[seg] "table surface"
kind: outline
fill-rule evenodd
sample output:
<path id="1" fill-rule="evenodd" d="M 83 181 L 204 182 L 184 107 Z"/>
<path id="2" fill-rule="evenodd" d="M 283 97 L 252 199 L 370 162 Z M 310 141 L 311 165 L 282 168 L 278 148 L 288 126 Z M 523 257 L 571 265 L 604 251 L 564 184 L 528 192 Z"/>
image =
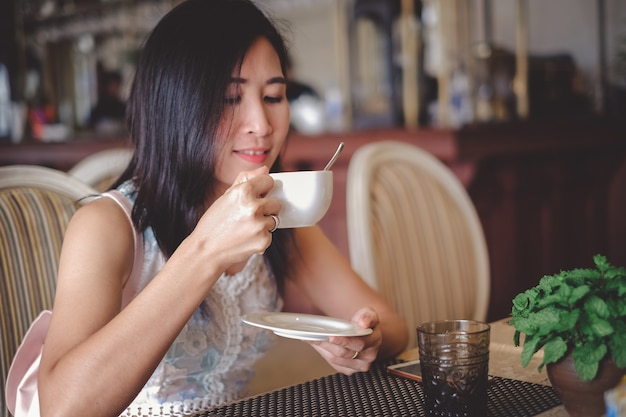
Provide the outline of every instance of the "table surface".
<path id="1" fill-rule="evenodd" d="M 254 396 L 196 415 L 204 417 L 210 416 L 265 415 L 272 410 L 277 413 L 285 412 L 288 407 L 291 412 L 282 415 L 306 415 L 320 411 L 319 402 L 332 398 L 338 401 L 353 399 L 354 390 L 366 389 L 372 401 L 391 400 L 386 388 L 381 388 L 388 383 L 376 380 L 381 371 L 372 371 L 370 377 L 366 375 L 362 378 L 372 381 L 364 384 L 352 379 L 341 378 L 340 374 L 310 381 L 263 393 L 258 393 Z M 491 323 L 491 335 L 489 373 L 495 376 L 547 386 L 551 385 L 545 371 L 538 372 L 538 367 L 541 360 L 541 352 L 537 354 L 525 369 L 521 364 L 521 348 L 513 345 L 514 328 L 507 323 L 509 319 L 505 319 Z M 360 416 L 370 413 L 351 406 L 344 409 L 340 405 L 336 411 L 326 410 L 329 415 L 351 415 Z M 541 417 L 568 417 L 568 412 L 560 405 L 535 415 Z M 419 355 L 417 348 L 407 350 L 396 358 L 401 361 L 417 360 Z M 350 391 L 349 397 L 342 397 L 346 390 Z M 526 394 L 520 394 L 521 398 L 526 398 Z M 312 405 L 302 407 L 303 403 Z M 377 392 L 368 392 L 373 389 Z M 379 403 L 368 403 L 374 405 Z"/>

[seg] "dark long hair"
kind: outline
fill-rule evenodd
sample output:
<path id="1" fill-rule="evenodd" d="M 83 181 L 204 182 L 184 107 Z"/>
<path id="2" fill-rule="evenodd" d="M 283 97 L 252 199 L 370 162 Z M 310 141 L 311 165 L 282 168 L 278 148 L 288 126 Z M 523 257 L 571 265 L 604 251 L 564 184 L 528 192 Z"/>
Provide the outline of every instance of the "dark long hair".
<path id="1" fill-rule="evenodd" d="M 256 39 L 263 36 L 272 44 L 280 60 L 284 75 L 286 71 L 287 53 L 285 42 L 274 23 L 256 6 L 250 0 L 187 0 L 173 9 L 158 23 L 145 42 L 137 67 L 127 106 L 128 128 L 136 151 L 127 169 L 114 186 L 121 184 L 124 180 L 133 179 L 137 193 L 132 219 L 139 231 L 151 227 L 161 250 L 169 257 L 194 228 L 203 212 L 206 199 L 214 194 L 216 181 L 215 171 L 220 144 L 217 139 L 218 125 L 225 108 L 224 103 L 225 91 L 233 72 L 240 66 L 247 51 Z M 276 278 L 280 291 L 288 274 L 288 267 L 294 235 L 288 229 L 274 232 L 273 242 L 266 252 L 265 258 Z M 281 162 L 277 161 L 271 170 L 279 170 Z"/>

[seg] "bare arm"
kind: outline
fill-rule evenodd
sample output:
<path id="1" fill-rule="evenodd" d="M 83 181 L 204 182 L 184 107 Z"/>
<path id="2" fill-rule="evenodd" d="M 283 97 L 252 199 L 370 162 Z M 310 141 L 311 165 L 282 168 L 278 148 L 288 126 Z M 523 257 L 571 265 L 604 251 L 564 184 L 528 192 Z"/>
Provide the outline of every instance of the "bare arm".
<path id="1" fill-rule="evenodd" d="M 406 346 L 408 335 L 405 320 L 386 303 L 379 294 L 367 285 L 352 269 L 349 263 L 326 237 L 318 227 L 296 229 L 296 239 L 301 257 L 296 256 L 295 282 L 317 307 L 327 315 L 355 322 L 360 326 L 374 329 L 372 335 L 361 337 L 333 337 L 327 342 L 311 342 L 318 352 L 337 370 L 347 373 L 366 370 L 375 359 L 388 357 L 400 353 Z M 355 351 L 359 353 L 357 361 L 352 359 Z"/>
<path id="2" fill-rule="evenodd" d="M 273 225 L 273 220 L 264 214 L 279 211 L 280 203 L 272 199 L 258 198 L 270 189 L 273 182 L 268 174 L 238 182 L 210 207 L 194 231 L 179 247 L 163 268 L 126 308 L 120 311 L 122 287 L 130 272 L 133 259 L 132 233 L 127 219 L 115 202 L 108 199 L 101 199 L 79 210 L 72 220 L 66 234 L 60 262 L 57 290 L 52 321 L 44 349 L 39 377 L 41 416 L 109 416 L 119 414 L 130 403 L 146 382 L 175 338 L 224 270 L 258 252 L 262 252 L 271 243 L 271 234 L 267 232 Z"/>
<path id="3" fill-rule="evenodd" d="M 171 343 L 201 300 L 203 295 L 220 274 L 215 268 L 209 273 L 182 250 L 170 259 L 167 265 L 154 279 L 124 310 L 120 312 L 122 285 L 129 275 L 133 257 L 132 237 L 127 220 L 113 201 L 102 199 L 78 211 L 67 231 L 59 269 L 59 277 L 52 321 L 45 347 L 39 377 L 41 415 L 112 415 L 122 411 L 143 386 Z M 194 275 L 205 279 L 191 279 Z M 87 405 L 88 410 L 80 410 Z"/>

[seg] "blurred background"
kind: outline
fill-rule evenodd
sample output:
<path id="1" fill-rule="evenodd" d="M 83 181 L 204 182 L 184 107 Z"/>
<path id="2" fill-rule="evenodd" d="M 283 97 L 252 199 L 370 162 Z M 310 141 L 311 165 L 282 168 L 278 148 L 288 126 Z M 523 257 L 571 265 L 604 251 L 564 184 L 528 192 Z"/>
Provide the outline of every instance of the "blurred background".
<path id="1" fill-rule="evenodd" d="M 296 114 L 304 132 L 315 134 L 325 130 L 338 131 L 386 126 L 459 126 L 470 123 L 508 120 L 518 118 L 558 118 L 596 114 L 617 115 L 624 109 L 626 82 L 626 2 L 620 0 L 384 0 L 258 0 L 279 21 L 292 48 L 292 78 L 310 87 L 317 100 L 308 100 Z M 16 121 L 0 132 L 0 137 L 32 135 L 37 119 L 60 124 L 58 133 L 70 136 L 75 132 L 91 128 L 109 133 L 115 129 L 115 99 L 125 101 L 137 54 L 149 29 L 180 0 L 3 0 L 0 10 L 0 88 L 2 107 L 13 107 Z M 100 109 L 100 118 L 111 118 L 100 124 L 91 114 L 101 100 L 110 100 Z"/>
<path id="2" fill-rule="evenodd" d="M 352 152 L 368 142 L 392 139 L 412 143 L 434 154 L 456 174 L 466 188 L 478 212 L 489 249 L 491 278 L 490 321 L 507 315 L 514 295 L 536 284 L 541 275 L 589 265 L 594 254 L 603 253 L 615 264 L 626 265 L 626 32 L 626 0 L 257 0 L 279 23 L 290 45 L 289 90 L 293 127 L 283 161 L 285 170 L 321 169 L 342 140 L 346 148 L 333 168 L 335 180 L 333 202 L 320 226 L 347 257 L 345 176 Z M 103 149 L 129 147 L 122 117 L 139 50 L 149 30 L 180 0 L 0 0 L 0 165 L 37 164 L 67 171 L 91 154 Z"/>

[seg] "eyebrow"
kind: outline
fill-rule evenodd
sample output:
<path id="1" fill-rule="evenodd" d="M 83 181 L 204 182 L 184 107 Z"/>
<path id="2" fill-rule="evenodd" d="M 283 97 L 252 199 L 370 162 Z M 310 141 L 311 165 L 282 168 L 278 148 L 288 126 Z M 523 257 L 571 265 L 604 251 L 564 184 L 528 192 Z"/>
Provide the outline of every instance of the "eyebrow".
<path id="1" fill-rule="evenodd" d="M 269 79 L 266 81 L 266 85 L 275 84 L 286 84 L 287 82 L 286 78 L 281 76 L 277 76 L 279 77 L 273 77 Z M 238 77 L 235 77 L 231 78 L 230 83 L 243 84 L 244 84 L 248 81 L 244 78 Z"/>

